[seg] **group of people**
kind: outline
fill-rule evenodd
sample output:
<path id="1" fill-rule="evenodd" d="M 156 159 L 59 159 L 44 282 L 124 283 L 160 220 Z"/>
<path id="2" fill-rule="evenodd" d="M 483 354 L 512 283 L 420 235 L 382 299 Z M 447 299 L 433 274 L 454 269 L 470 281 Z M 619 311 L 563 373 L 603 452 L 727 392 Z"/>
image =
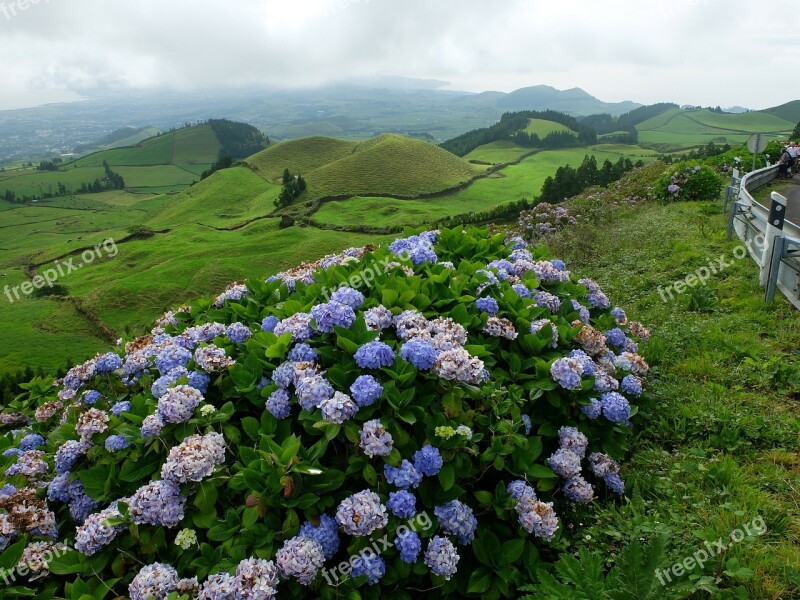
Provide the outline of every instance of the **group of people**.
<path id="1" fill-rule="evenodd" d="M 779 163 L 779 177 L 790 178 L 794 176 L 794 168 L 798 161 L 798 147 L 796 142 L 785 142 L 781 153 L 781 157 Z"/>

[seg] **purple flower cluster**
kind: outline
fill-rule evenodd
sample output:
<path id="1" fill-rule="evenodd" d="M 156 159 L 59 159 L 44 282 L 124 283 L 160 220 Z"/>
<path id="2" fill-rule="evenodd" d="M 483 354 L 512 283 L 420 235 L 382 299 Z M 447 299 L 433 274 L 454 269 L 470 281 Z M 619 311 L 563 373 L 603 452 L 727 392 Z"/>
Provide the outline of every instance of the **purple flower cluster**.
<path id="1" fill-rule="evenodd" d="M 387 432 L 379 419 L 374 419 L 364 423 L 360 435 L 360 446 L 368 457 L 379 456 L 387 456 L 391 453 L 394 442 L 391 435 Z"/>
<path id="2" fill-rule="evenodd" d="M 215 466 L 224 462 L 225 456 L 225 442 L 222 434 L 215 432 L 204 435 L 193 435 L 187 438 L 180 444 L 170 449 L 168 457 L 161 470 L 162 479 L 176 483 L 198 482 L 211 474 Z"/>
<path id="3" fill-rule="evenodd" d="M 424 556 L 424 564 L 429 567 L 434 575 L 441 576 L 448 580 L 457 572 L 457 564 L 460 558 L 454 545 L 447 538 L 440 536 L 434 536 L 430 541 Z"/>
<path id="4" fill-rule="evenodd" d="M 368 585 L 375 585 L 384 575 L 386 570 L 386 566 L 383 559 L 370 550 L 370 552 L 363 552 L 354 559 L 352 563 L 352 577 L 356 578 L 361 576 L 366 575 Z"/>
<path id="5" fill-rule="evenodd" d="M 356 316 L 352 306 L 333 301 L 326 304 L 320 304 L 312 307 L 311 314 L 315 321 L 317 330 L 325 333 L 329 333 L 333 331 L 335 327 L 349 328 L 355 322 Z"/>
<path id="6" fill-rule="evenodd" d="M 414 465 L 415 469 L 425 476 L 434 476 L 438 474 L 443 465 L 443 460 L 438 449 L 428 444 L 414 454 Z"/>
<path id="7" fill-rule="evenodd" d="M 493 316 L 497 314 L 499 310 L 499 307 L 497 302 L 494 298 L 490 297 L 480 297 L 475 302 L 476 307 L 482 312 L 485 312 Z"/>
<path id="8" fill-rule="evenodd" d="M 395 546 L 400 553 L 400 559 L 404 562 L 411 564 L 416 562 L 421 551 L 422 545 L 421 539 L 417 533 L 412 531 L 405 531 L 397 535 L 395 542 Z"/>
<path id="9" fill-rule="evenodd" d="M 319 526 L 308 520 L 302 524 L 298 535 L 314 540 L 319 543 L 322 549 L 325 559 L 330 559 L 338 551 L 340 544 L 338 524 L 335 519 L 324 514 L 320 516 Z"/>
<path id="10" fill-rule="evenodd" d="M 404 459 L 399 467 L 394 467 L 388 464 L 384 464 L 384 474 L 388 482 L 403 490 L 411 487 L 417 488 L 422 480 L 422 475 L 415 467 L 412 463 Z"/>
<path id="11" fill-rule="evenodd" d="M 347 395 L 337 391 L 332 397 L 322 401 L 319 406 L 323 419 L 332 423 L 338 424 L 342 424 L 353 417 L 358 410 L 358 405 Z"/>
<path id="12" fill-rule="evenodd" d="M 464 545 L 470 544 L 474 538 L 475 532 L 477 528 L 477 521 L 471 508 L 464 503 L 458 500 L 454 500 L 446 504 L 434 507 L 434 513 L 438 519 L 443 530 L 447 534 L 457 536 L 459 544 Z"/>
<path id="13" fill-rule="evenodd" d="M 576 359 L 568 358 L 559 358 L 551 366 L 550 371 L 553 378 L 562 387 L 569 390 L 576 390 L 581 388 L 581 377 L 584 372 L 583 364 Z"/>
<path id="14" fill-rule="evenodd" d="M 285 419 L 291 414 L 290 394 L 286 389 L 280 388 L 270 395 L 265 404 L 266 409 L 277 419 Z"/>
<path id="15" fill-rule="evenodd" d="M 620 494 L 624 494 L 624 482 L 619 476 L 619 464 L 606 454 L 598 453 L 594 453 L 589 456 L 589 461 L 594 475 L 604 480 L 609 489 L 615 493 Z"/>
<path id="16" fill-rule="evenodd" d="M 383 388 L 376 378 L 370 375 L 360 375 L 350 387 L 351 396 L 358 406 L 363 408 L 373 404 L 383 395 Z"/>
<path id="17" fill-rule="evenodd" d="M 195 410 L 204 399 L 202 394 L 196 389 L 187 385 L 180 385 L 171 388 L 158 400 L 157 411 L 158 414 L 164 422 L 174 424 L 183 423 L 189 420 L 192 416 Z"/>
<path id="18" fill-rule="evenodd" d="M 546 541 L 552 540 L 558 527 L 558 520 L 553 509 L 552 503 L 546 503 L 539 501 L 533 488 L 520 480 L 510 483 L 507 489 L 510 496 L 516 500 L 515 509 L 518 515 L 520 525 L 528 532 Z"/>
<path id="19" fill-rule="evenodd" d="M 373 341 L 362 345 L 356 352 L 354 358 L 360 368 L 378 369 L 391 366 L 394 363 L 395 355 L 392 349 L 386 343 L 379 341 Z"/>
<path id="20" fill-rule="evenodd" d="M 131 600 L 152 600 L 165 598 L 177 588 L 179 580 L 178 572 L 172 567 L 166 564 L 160 563 L 153 563 L 153 564 L 143 567 L 130 583 L 128 591 Z"/>
<path id="21" fill-rule="evenodd" d="M 226 332 L 227 337 L 234 343 L 244 343 L 252 336 L 252 332 L 247 325 L 239 322 L 235 322 L 227 327 Z"/>
<path id="22" fill-rule="evenodd" d="M 397 517 L 406 519 L 415 516 L 416 512 L 416 499 L 414 495 L 406 490 L 402 490 L 394 492 L 390 492 L 388 500 L 386 504 L 387 508 Z"/>
<path id="23" fill-rule="evenodd" d="M 355 536 L 367 536 L 388 524 L 388 517 L 386 513 L 386 507 L 382 505 L 379 496 L 370 490 L 363 490 L 344 499 L 337 508 L 336 515 L 336 521 L 344 530 L 347 534 Z"/>
<path id="24" fill-rule="evenodd" d="M 284 577 L 293 577 L 303 585 L 309 585 L 323 566 L 325 559 L 322 546 L 316 541 L 310 538 L 302 536 L 296 536 L 285 541 L 283 547 L 276 553 L 275 562 L 278 569 Z"/>
<path id="25" fill-rule="evenodd" d="M 129 512 L 131 519 L 134 523 L 168 527 L 169 528 L 175 527 L 183 519 L 186 502 L 186 498 L 180 495 L 180 487 L 173 482 L 160 480 L 149 483 L 138 489 L 130 499 L 129 504 Z"/>

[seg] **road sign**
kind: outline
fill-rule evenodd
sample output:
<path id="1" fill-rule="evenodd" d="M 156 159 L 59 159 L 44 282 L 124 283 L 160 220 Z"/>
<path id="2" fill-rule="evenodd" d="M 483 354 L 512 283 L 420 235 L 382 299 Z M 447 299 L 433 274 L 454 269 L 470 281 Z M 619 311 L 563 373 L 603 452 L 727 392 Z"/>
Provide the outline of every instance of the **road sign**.
<path id="1" fill-rule="evenodd" d="M 768 144 L 768 140 L 766 134 L 754 134 L 748 139 L 747 143 L 747 147 L 752 153 L 757 154 L 761 153 L 765 151 Z"/>

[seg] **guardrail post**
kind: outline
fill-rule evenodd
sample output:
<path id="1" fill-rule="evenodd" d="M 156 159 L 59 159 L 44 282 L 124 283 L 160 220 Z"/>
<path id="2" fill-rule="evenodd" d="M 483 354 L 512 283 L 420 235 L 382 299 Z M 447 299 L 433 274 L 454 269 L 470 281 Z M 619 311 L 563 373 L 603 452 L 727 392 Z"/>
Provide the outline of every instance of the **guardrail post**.
<path id="1" fill-rule="evenodd" d="M 777 285 L 781 261 L 786 252 L 788 239 L 782 236 L 774 237 L 773 249 L 770 262 L 769 273 L 765 297 L 765 302 L 770 303 L 774 301 Z"/>
<path id="2" fill-rule="evenodd" d="M 734 230 L 734 226 L 735 218 L 740 206 L 738 200 L 735 200 L 731 205 L 728 217 L 727 234 L 727 240 L 731 241 Z"/>
<path id="3" fill-rule="evenodd" d="M 787 198 L 774 191 L 770 193 L 772 199 L 765 235 L 765 239 L 763 252 L 760 264 L 760 270 L 759 283 L 762 287 L 767 284 L 773 256 L 773 249 L 776 238 L 782 239 L 781 234 L 784 224 L 787 202 Z"/>

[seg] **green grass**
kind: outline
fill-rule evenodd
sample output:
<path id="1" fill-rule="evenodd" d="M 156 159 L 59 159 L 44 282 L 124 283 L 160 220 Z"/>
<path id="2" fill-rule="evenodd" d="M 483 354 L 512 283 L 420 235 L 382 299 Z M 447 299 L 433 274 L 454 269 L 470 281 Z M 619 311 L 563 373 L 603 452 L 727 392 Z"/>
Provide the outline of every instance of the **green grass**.
<path id="1" fill-rule="evenodd" d="M 667 205 L 646 204 L 615 212 L 600 222 L 565 230 L 551 241 L 552 254 L 565 260 L 574 273 L 596 279 L 613 302 L 626 309 L 628 317 L 647 324 L 654 336 L 642 349 L 652 366 L 649 387 L 634 423 L 639 434 L 631 449 L 632 459 L 623 471 L 628 499 L 617 507 L 608 507 L 586 518 L 592 524 L 582 544 L 607 560 L 624 544 L 661 532 L 668 536 L 670 556 L 664 568 L 701 548 L 704 540 L 717 540 L 761 515 L 769 532 L 733 545 L 725 555 L 712 560 L 703 573 L 717 578 L 723 588 L 744 587 L 742 598 L 777 599 L 798 597 L 800 582 L 800 461 L 797 456 L 800 416 L 797 400 L 800 389 L 800 327 L 796 311 L 781 297 L 771 306 L 764 304 L 755 263 L 746 257 L 710 279 L 707 288 L 714 296 L 709 312 L 691 312 L 686 293 L 664 303 L 657 291 L 722 255 L 731 258 L 738 241 L 725 241 L 726 221 L 717 203 L 676 203 Z M 741 581 L 723 573 L 731 557 L 753 571 L 752 578 Z"/>
<path id="2" fill-rule="evenodd" d="M 277 183 L 286 167 L 294 174 L 299 174 L 305 177 L 309 172 L 327 164 L 346 157 L 352 153 L 357 143 L 326 137 L 316 136 L 289 141 L 274 145 L 250 157 L 245 161 L 266 178 Z"/>
<path id="3" fill-rule="evenodd" d="M 172 153 L 176 132 L 171 132 L 149 139 L 134 146 L 103 151 L 88 155 L 64 166 L 68 169 L 90 166 L 102 166 L 104 160 L 112 166 L 139 166 L 168 164 L 172 162 Z"/>
<path id="4" fill-rule="evenodd" d="M 533 149 L 521 146 L 509 140 L 502 140 L 480 146 L 472 151 L 463 158 L 468 161 L 476 161 L 493 164 L 502 164 L 512 162 L 527 154 L 533 152 Z"/>
<path id="5" fill-rule="evenodd" d="M 712 141 L 716 143 L 741 143 L 754 133 L 765 133 L 780 136 L 791 131 L 793 124 L 776 116 L 761 112 L 734 114 L 716 113 L 706 109 L 690 111 L 679 109 L 671 109 L 637 125 L 640 143 L 653 144 L 667 144 L 685 148 L 705 144 Z"/>
<path id="6" fill-rule="evenodd" d="M 562 124 L 551 121 L 539 119 L 529 119 L 528 124 L 524 131 L 531 135 L 536 134 L 541 139 L 552 133 L 561 132 L 567 132 L 575 135 L 576 133 L 571 129 Z"/>
<path id="7" fill-rule="evenodd" d="M 410 196 L 443 190 L 466 182 L 485 169 L 471 164 L 431 143 L 388 134 L 358 144 L 348 156 L 327 164 L 304 175 L 309 187 L 302 200 L 333 195 L 351 194 L 355 195 L 386 194 Z"/>
<path id="8" fill-rule="evenodd" d="M 12 191 L 18 197 L 28 196 L 32 197 L 47 193 L 57 193 L 59 182 L 64 184 L 71 193 L 78 190 L 82 184 L 89 184 L 100 178 L 105 177 L 105 173 L 103 167 L 91 167 L 80 169 L 72 169 L 65 171 L 34 171 L 27 174 L 0 180 L 0 193 L 4 193 L 7 189 Z"/>

